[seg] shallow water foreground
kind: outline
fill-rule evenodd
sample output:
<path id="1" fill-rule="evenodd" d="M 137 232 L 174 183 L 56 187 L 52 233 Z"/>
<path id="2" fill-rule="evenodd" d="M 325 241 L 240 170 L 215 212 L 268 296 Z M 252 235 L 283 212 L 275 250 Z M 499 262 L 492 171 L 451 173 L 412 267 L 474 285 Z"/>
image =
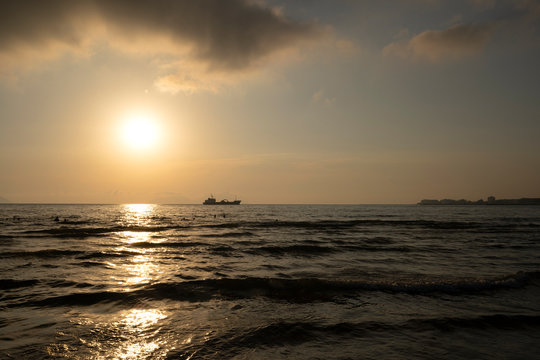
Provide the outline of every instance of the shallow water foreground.
<path id="1" fill-rule="evenodd" d="M 248 359 L 404 359 L 415 358 L 536 359 L 540 350 L 540 206 L 471 206 L 429 207 L 413 206 L 247 205 L 218 207 L 193 205 L 0 205 L 0 359 L 225 359 L 229 358 Z"/>

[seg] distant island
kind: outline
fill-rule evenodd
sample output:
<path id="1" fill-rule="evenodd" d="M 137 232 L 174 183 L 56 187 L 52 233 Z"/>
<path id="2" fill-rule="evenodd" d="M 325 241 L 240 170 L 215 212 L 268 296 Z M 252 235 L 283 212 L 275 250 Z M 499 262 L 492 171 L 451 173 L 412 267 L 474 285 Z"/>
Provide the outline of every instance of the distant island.
<path id="1" fill-rule="evenodd" d="M 458 200 L 450 199 L 434 200 L 428 199 L 424 199 L 417 204 L 422 205 L 540 205 L 540 198 L 531 198 L 509 199 L 497 199 L 493 196 L 489 196 L 486 202 L 482 199 L 476 201 L 472 201 L 463 199 Z"/>

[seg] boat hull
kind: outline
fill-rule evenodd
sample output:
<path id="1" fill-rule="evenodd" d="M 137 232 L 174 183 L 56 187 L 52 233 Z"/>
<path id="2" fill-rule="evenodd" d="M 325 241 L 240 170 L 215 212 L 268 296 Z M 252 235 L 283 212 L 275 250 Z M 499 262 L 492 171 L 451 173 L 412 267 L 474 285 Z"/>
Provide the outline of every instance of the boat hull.
<path id="1" fill-rule="evenodd" d="M 219 201 L 219 202 L 212 198 L 209 198 L 203 202 L 203 205 L 240 205 L 241 201 L 242 200 L 236 200 L 232 201 L 224 200 Z"/>

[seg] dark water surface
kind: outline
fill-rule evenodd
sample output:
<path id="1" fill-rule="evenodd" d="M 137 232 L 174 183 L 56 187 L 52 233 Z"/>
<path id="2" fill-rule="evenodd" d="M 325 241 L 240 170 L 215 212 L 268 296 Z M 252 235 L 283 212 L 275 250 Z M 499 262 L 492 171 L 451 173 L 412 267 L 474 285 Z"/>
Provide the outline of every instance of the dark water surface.
<path id="1" fill-rule="evenodd" d="M 195 205 L 0 205 L 0 359 L 287 359 L 470 359 L 537 359 L 540 355 L 540 207 L 528 206 L 380 206 L 248 205 L 215 207 Z"/>

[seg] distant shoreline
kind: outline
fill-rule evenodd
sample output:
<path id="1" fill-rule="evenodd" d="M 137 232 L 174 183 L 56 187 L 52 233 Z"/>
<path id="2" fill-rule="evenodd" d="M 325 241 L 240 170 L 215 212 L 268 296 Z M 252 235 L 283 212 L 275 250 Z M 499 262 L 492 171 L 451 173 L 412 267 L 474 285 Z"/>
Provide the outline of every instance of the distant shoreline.
<path id="1" fill-rule="evenodd" d="M 435 200 L 429 199 L 424 199 L 419 202 L 418 205 L 423 205 L 434 206 L 441 205 L 540 205 L 540 198 L 531 198 L 509 199 L 497 199 L 491 195 L 486 202 L 482 199 L 476 201 L 472 201 L 463 199 L 458 200 L 450 199 Z"/>
<path id="2" fill-rule="evenodd" d="M 416 203 L 248 203 L 242 205 L 249 206 L 415 206 L 420 205 L 431 206 L 474 205 L 540 205 L 540 198 L 523 198 L 519 199 L 503 199 L 492 202 L 481 200 L 476 201 L 447 199 L 438 200 L 424 199 Z M 108 203 L 56 203 L 46 202 L 42 203 L 36 202 L 1 202 L 0 206 L 18 206 L 22 205 L 27 206 L 116 206 L 138 204 L 147 204 L 165 206 L 198 206 L 203 204 L 197 203 Z"/>

